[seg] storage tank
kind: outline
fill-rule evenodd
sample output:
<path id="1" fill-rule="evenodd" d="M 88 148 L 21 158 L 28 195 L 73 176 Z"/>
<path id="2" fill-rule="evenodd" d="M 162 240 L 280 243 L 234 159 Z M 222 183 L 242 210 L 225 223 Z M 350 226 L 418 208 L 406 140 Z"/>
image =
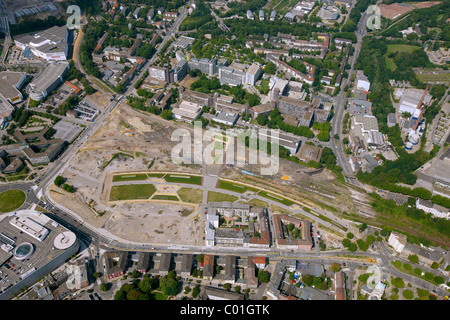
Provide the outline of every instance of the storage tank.
<path id="1" fill-rule="evenodd" d="M 405 146 L 406 151 L 407 150 L 411 150 L 413 145 L 410 141 L 408 141 Z"/>
<path id="2" fill-rule="evenodd" d="M 419 143 L 420 137 L 418 134 L 414 133 L 412 134 L 411 134 L 409 138 L 409 143 L 410 141 L 413 145 L 417 145 L 418 141 Z"/>

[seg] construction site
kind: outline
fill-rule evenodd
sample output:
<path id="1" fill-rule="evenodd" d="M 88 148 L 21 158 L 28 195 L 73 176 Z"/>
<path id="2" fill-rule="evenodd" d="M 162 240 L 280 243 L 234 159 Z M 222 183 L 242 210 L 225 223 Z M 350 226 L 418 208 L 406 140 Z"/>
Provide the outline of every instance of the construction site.
<path id="1" fill-rule="evenodd" d="M 50 194 L 55 201 L 77 214 L 88 223 L 97 228 L 101 228 L 123 239 L 146 243 L 204 245 L 204 222 L 199 214 L 199 205 L 205 203 L 210 190 L 215 190 L 216 186 L 201 181 L 205 176 L 214 172 L 218 177 L 246 183 L 275 192 L 280 195 L 293 198 L 300 204 L 310 207 L 317 207 L 328 211 L 331 207 L 337 215 L 343 208 L 350 213 L 356 213 L 354 199 L 360 202 L 366 202 L 366 195 L 362 192 L 352 189 L 350 195 L 346 185 L 337 180 L 334 174 L 325 169 L 315 169 L 302 166 L 297 163 L 281 159 L 278 173 L 272 176 L 259 177 L 251 172 L 259 172 L 259 165 L 232 166 L 185 164 L 177 165 L 172 162 L 171 155 L 172 148 L 180 141 L 171 141 L 172 132 L 182 127 L 193 133 L 193 125 L 172 121 L 168 121 L 154 115 L 141 113 L 123 104 L 108 115 L 103 126 L 86 142 L 72 159 L 63 175 L 67 179 L 67 183 L 74 186 L 76 191 L 70 194 L 55 186 L 50 187 Z"/>

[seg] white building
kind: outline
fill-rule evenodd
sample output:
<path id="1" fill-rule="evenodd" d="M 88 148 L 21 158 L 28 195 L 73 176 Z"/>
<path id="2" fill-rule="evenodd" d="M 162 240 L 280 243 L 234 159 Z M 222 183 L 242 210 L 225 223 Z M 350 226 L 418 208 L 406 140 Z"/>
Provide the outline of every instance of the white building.
<path id="1" fill-rule="evenodd" d="M 408 238 L 404 235 L 400 234 L 396 232 L 391 232 L 391 233 L 388 240 L 388 244 L 394 248 L 397 252 L 401 253 L 405 247 L 405 246 L 407 242 L 406 239 Z"/>
<path id="2" fill-rule="evenodd" d="M 434 204 L 430 201 L 421 199 L 417 199 L 416 201 L 416 205 L 417 209 L 421 209 L 427 213 L 431 213 L 434 217 L 440 218 L 449 219 L 450 215 L 450 211 L 446 208 L 439 205 Z"/>
<path id="3" fill-rule="evenodd" d="M 245 82 L 248 84 L 253 86 L 258 79 L 262 73 L 262 69 L 259 63 L 255 62 L 249 68 L 246 73 L 246 78 Z"/>
<path id="4" fill-rule="evenodd" d="M 356 89 L 359 89 L 368 92 L 370 88 L 370 82 L 366 76 L 364 75 L 362 71 L 358 70 L 356 80 L 357 78 L 357 84 Z"/>
<path id="5" fill-rule="evenodd" d="M 195 120 L 201 112 L 202 111 L 202 107 L 198 104 L 193 102 L 186 101 L 182 101 L 177 108 L 173 108 L 172 110 L 173 116 L 177 119 L 182 120 L 187 122 L 191 122 Z"/>
<path id="6" fill-rule="evenodd" d="M 68 52 L 68 30 L 66 25 L 60 27 L 56 26 L 40 32 L 20 35 L 15 37 L 14 42 L 16 46 L 22 50 L 28 49 L 37 57 L 50 61 L 58 61 L 67 60 Z"/>

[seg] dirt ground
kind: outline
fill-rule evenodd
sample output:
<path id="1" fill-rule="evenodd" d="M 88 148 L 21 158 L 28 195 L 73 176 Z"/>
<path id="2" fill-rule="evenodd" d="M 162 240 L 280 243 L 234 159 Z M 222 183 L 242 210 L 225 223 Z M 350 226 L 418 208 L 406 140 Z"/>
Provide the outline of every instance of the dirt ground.
<path id="1" fill-rule="evenodd" d="M 117 173 L 147 171 L 178 172 L 200 174 L 211 172 L 198 165 L 175 165 L 171 160 L 171 149 L 180 142 L 171 140 L 172 131 L 181 127 L 188 129 L 192 133 L 193 127 L 187 124 L 164 120 L 158 116 L 142 114 L 123 103 L 108 116 L 100 130 L 88 140 L 72 159 L 63 175 L 69 184 L 74 186 L 77 191 L 73 194 L 68 194 L 59 188 L 51 194 L 55 200 L 78 214 L 90 224 L 98 228 L 102 228 L 124 239 L 139 242 L 204 245 L 204 222 L 193 219 L 196 212 L 196 206 L 182 206 L 163 201 L 116 203 L 110 206 L 107 200 L 111 186 L 112 174 Z M 303 167 L 293 162 L 281 159 L 277 175 L 264 177 L 266 181 L 276 186 L 302 193 L 312 202 L 316 199 L 324 204 L 347 206 L 353 205 L 350 193 L 346 189 L 335 184 L 335 176 L 327 170 L 311 174 L 311 168 Z M 221 177 L 240 180 L 244 175 L 234 168 L 224 166 L 217 172 Z M 251 172 L 259 172 L 259 167 L 246 165 L 244 169 Z M 94 212 L 104 213 L 101 217 Z M 86 203 L 91 203 L 93 210 Z"/>
<path id="2" fill-rule="evenodd" d="M 187 209 L 187 212 L 194 212 L 195 208 L 188 206 L 172 205 L 156 203 L 125 203 L 114 206 L 114 212 L 106 223 L 104 228 L 112 233 L 120 237 L 131 241 L 142 242 L 147 242 L 155 244 L 174 244 L 197 245 L 205 245 L 202 239 L 204 235 L 204 223 L 199 219 L 188 217 L 183 217 L 186 213 L 182 211 Z"/>
<path id="3" fill-rule="evenodd" d="M 151 171 L 164 171 L 200 173 L 199 168 L 194 166 L 177 166 L 171 163 L 170 149 L 179 141 L 170 142 L 171 132 L 181 125 L 150 116 L 146 116 L 124 105 L 108 116 L 104 125 L 95 136 L 91 137 L 73 158 L 63 176 L 67 179 L 67 183 L 73 185 L 77 191 L 73 194 L 68 194 L 61 189 L 53 186 L 55 192 L 50 193 L 54 200 L 80 215 L 86 222 L 98 228 L 102 228 L 126 240 L 156 243 L 191 244 L 203 245 L 202 241 L 204 226 L 202 221 L 197 222 L 188 214 L 197 212 L 196 206 L 182 206 L 169 203 L 119 203 L 109 206 L 102 194 L 109 194 L 109 190 L 104 190 L 106 177 L 111 180 L 112 173 L 148 170 L 151 163 Z M 112 161 L 112 156 L 117 153 L 123 153 L 131 156 L 120 155 Z M 91 202 L 95 211 L 88 206 L 86 202 Z M 94 211 L 105 213 L 100 217 Z"/>

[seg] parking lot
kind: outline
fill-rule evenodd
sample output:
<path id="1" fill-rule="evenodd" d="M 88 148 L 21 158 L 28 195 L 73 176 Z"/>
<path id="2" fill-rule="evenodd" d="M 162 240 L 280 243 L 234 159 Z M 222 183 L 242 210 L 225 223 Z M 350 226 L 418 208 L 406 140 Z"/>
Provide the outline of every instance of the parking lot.
<path id="1" fill-rule="evenodd" d="M 56 130 L 56 132 L 53 137 L 53 138 L 57 139 L 61 139 L 69 142 L 69 143 L 73 141 L 82 131 L 84 129 L 81 125 L 70 122 L 68 121 L 62 120 L 58 122 L 52 127 Z"/>

